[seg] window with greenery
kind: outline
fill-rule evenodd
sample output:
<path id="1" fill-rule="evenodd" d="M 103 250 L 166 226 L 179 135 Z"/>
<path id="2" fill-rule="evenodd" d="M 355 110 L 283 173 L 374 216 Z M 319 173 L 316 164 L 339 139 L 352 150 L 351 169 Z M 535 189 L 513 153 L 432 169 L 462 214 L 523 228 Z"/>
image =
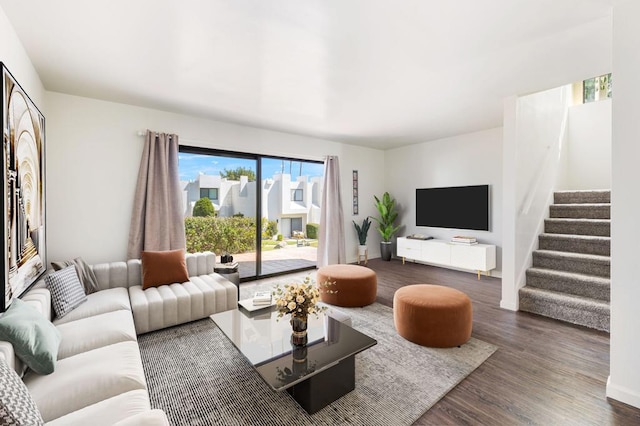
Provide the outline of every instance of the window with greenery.
<path id="1" fill-rule="evenodd" d="M 292 199 L 293 201 L 302 202 L 303 200 L 303 190 L 301 189 L 296 189 L 292 190 Z"/>
<path id="2" fill-rule="evenodd" d="M 213 201 L 214 200 L 218 200 L 218 188 L 201 188 L 200 191 L 200 198 L 207 198 Z"/>
<path id="3" fill-rule="evenodd" d="M 594 102 L 592 101 L 607 99 L 612 97 L 612 74 L 610 73 L 604 75 L 585 80 L 583 82 L 583 103 Z"/>
<path id="4" fill-rule="evenodd" d="M 316 267 L 317 232 L 308 231 L 313 226 L 317 228 L 320 217 L 320 199 L 323 169 L 323 162 L 208 149 L 184 146 L 180 147 L 179 179 L 185 183 L 184 196 L 186 200 L 185 219 L 187 252 L 213 251 L 219 255 L 232 254 L 239 265 L 240 280 L 246 280 Z M 285 201 L 293 200 L 302 201 L 304 196 L 312 205 L 304 216 L 291 220 L 289 206 Z M 293 231 L 302 232 L 306 222 L 308 237 L 302 241 L 292 238 Z M 292 189 L 291 182 L 296 183 Z"/>

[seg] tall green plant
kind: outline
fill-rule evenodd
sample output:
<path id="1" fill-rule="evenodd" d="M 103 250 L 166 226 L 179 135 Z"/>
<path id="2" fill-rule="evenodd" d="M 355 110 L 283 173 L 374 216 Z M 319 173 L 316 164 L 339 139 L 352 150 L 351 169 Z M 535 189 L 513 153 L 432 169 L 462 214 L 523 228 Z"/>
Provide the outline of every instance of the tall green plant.
<path id="1" fill-rule="evenodd" d="M 359 241 L 360 246 L 361 245 L 366 245 L 367 236 L 371 223 L 368 216 L 364 219 L 363 220 L 362 225 L 358 225 L 354 220 L 353 222 Z"/>
<path id="2" fill-rule="evenodd" d="M 385 192 L 381 199 L 374 195 L 375 203 L 377 209 L 380 217 L 379 218 L 373 217 L 373 218 L 378 224 L 377 229 L 382 238 L 383 242 L 390 242 L 394 234 L 399 230 L 400 226 L 394 226 L 394 223 L 398 215 L 395 204 L 395 200 L 391 198 L 388 192 Z"/>

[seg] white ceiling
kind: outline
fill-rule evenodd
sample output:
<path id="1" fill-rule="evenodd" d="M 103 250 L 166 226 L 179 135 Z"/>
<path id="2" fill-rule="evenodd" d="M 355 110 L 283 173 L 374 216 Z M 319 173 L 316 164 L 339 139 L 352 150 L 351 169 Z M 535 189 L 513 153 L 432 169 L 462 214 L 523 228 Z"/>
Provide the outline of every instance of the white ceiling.
<path id="1" fill-rule="evenodd" d="M 15 28 L 47 90 L 135 105 L 385 149 L 502 125 L 503 97 L 537 91 L 611 71 L 611 0 L 119 0 L 0 0 L 0 5 Z"/>

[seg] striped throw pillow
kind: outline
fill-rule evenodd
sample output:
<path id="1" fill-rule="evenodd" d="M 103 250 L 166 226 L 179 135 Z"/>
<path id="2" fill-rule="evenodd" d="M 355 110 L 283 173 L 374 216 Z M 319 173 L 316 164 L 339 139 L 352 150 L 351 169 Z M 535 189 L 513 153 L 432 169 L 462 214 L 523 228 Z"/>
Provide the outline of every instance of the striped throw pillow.
<path id="1" fill-rule="evenodd" d="M 76 271 L 75 266 L 71 265 L 67 267 L 50 274 L 45 277 L 45 282 L 51 293 L 52 305 L 55 313 L 58 318 L 62 318 L 68 313 L 87 300 L 87 296 L 79 279 Z"/>

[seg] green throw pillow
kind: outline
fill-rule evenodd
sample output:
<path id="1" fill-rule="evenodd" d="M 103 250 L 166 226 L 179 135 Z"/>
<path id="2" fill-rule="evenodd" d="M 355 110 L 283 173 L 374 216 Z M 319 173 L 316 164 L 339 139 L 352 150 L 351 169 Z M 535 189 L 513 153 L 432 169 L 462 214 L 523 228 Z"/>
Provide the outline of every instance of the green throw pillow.
<path id="1" fill-rule="evenodd" d="M 35 308 L 20 299 L 14 299 L 8 309 L 0 318 L 0 339 L 11 343 L 17 356 L 30 368 L 38 374 L 51 374 L 54 370 L 61 338 L 60 333 L 53 324 L 49 321 Z"/>

